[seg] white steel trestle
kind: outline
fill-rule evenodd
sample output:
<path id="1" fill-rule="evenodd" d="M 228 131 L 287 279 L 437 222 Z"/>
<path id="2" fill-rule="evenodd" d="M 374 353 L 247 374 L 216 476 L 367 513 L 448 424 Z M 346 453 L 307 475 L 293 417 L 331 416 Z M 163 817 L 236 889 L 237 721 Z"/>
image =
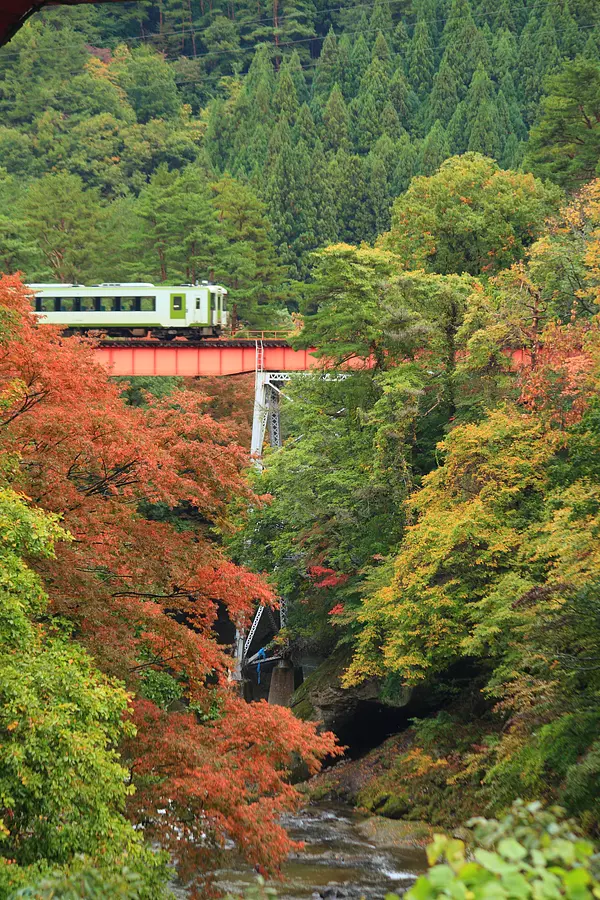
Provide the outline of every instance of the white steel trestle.
<path id="1" fill-rule="evenodd" d="M 268 429 L 271 447 L 282 447 L 282 440 L 280 418 L 280 400 L 283 385 L 290 380 L 290 374 L 286 372 L 264 372 L 264 346 L 262 340 L 256 340 L 255 393 L 251 445 L 251 457 L 256 467 L 262 471 L 262 454 L 265 437 Z M 237 681 L 242 680 L 242 666 L 246 659 L 265 608 L 262 604 L 257 610 L 247 637 L 240 628 L 236 632 L 235 655 L 235 666 L 232 677 Z M 283 596 L 280 600 L 280 627 L 285 628 L 287 624 L 287 602 Z"/>

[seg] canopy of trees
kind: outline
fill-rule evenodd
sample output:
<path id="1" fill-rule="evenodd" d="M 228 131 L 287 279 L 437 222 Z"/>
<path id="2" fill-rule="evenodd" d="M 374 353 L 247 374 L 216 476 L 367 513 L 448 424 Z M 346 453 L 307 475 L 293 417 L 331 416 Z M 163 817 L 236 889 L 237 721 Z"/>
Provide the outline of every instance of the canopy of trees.
<path id="1" fill-rule="evenodd" d="M 234 839 L 252 863 L 276 866 L 291 846 L 277 816 L 296 802 L 297 794 L 285 775 L 297 753 L 312 769 L 333 746 L 333 738 L 297 721 L 286 709 L 244 703 L 227 684 L 231 659 L 212 631 L 219 605 L 226 608 L 233 622 L 247 620 L 256 601 L 272 603 L 272 591 L 261 578 L 227 561 L 217 536 L 227 529 L 227 504 L 233 497 L 250 496 L 241 474 L 247 451 L 236 443 L 234 431 L 203 412 L 208 399 L 196 391 L 179 391 L 130 407 L 93 358 L 91 346 L 77 339 L 62 339 L 55 329 L 34 324 L 26 294 L 17 278 L 5 277 L 0 283 L 1 362 L 2 580 L 0 717 L 2 722 L 2 831 L 0 885 L 17 886 L 32 866 L 66 866 L 80 856 L 107 868 L 119 864 L 145 872 L 147 899 L 159 896 L 161 859 L 153 860 L 124 815 L 168 847 L 175 847 L 183 872 L 201 875 L 226 837 Z"/>
<path id="2" fill-rule="evenodd" d="M 503 168 L 525 167 L 566 187 L 578 186 L 595 174 L 598 124 L 597 93 L 600 33 L 593 0 L 556 1 L 532 4 L 478 0 L 377 0 L 372 6 L 281 0 L 261 6 L 246 2 L 155 0 L 133 7 L 112 4 L 47 11 L 30 21 L 0 53 L 0 201 L 0 259 L 9 271 L 23 270 L 29 279 L 97 280 L 222 278 L 234 287 L 240 321 L 262 327 L 291 296 L 285 280 L 309 277 L 310 251 L 333 242 L 372 242 L 391 227 L 393 201 L 407 189 L 413 175 L 432 175 L 447 157 L 472 151 L 494 159 Z"/>
<path id="3" fill-rule="evenodd" d="M 375 676 L 391 698 L 400 685 L 425 685 L 461 712 L 416 731 L 422 742 L 397 768 L 399 784 L 448 768 L 429 783 L 433 816 L 440 818 L 439 791 L 453 791 L 500 808 L 516 796 L 558 799 L 595 829 L 600 821 L 598 751 L 597 666 L 600 650 L 596 600 L 598 415 L 600 182 L 594 181 L 540 229 L 524 256 L 523 242 L 505 235 L 513 214 L 503 190 L 495 190 L 477 233 L 488 259 L 503 259 L 507 269 L 478 265 L 476 275 L 465 275 L 473 248 L 443 254 L 443 274 L 410 269 L 429 240 L 458 249 L 473 209 L 462 219 L 447 201 L 431 236 L 426 201 L 459 175 L 477 197 L 478 172 L 484 167 L 536 204 L 551 200 L 530 177 L 494 171 L 489 161 L 477 156 L 450 160 L 431 178 L 418 178 L 397 203 L 416 239 L 394 241 L 394 224 L 379 249 L 335 245 L 320 254 L 305 301 L 304 329 L 298 342 L 319 345 L 325 364 L 343 369 L 350 356 L 370 366 L 340 380 L 304 377 L 291 387 L 292 402 L 285 410 L 291 439 L 271 457 L 255 488 L 271 492 L 274 502 L 251 515 L 251 543 L 238 539 L 237 554 L 255 567 L 270 566 L 292 604 L 291 626 L 300 641 L 330 649 L 340 642 L 353 648 L 353 659 L 344 679 L 348 687 Z"/>
<path id="4" fill-rule="evenodd" d="M 243 703 L 228 684 L 231 656 L 214 634 L 218 614 L 246 623 L 257 603 L 272 604 L 280 591 L 290 600 L 289 639 L 324 654 L 342 644 L 351 657 L 345 684 L 377 678 L 384 699 L 419 684 L 452 711 L 415 725 L 417 744 L 386 777 L 419 786 L 425 816 L 443 818 L 439 798 L 453 791 L 457 805 L 502 808 L 517 796 L 558 798 L 592 830 L 600 828 L 599 630 L 598 623 L 600 192 L 600 31 L 595 0 L 381 0 L 347 3 L 151 0 L 147 3 L 46 10 L 27 23 L 0 55 L 0 361 L 0 900 L 29 882 L 43 897 L 87 883 L 90 894 L 159 899 L 165 895 L 166 859 L 152 845 L 171 851 L 184 878 L 209 871 L 229 838 L 250 861 L 274 870 L 292 846 L 278 818 L 299 800 L 288 779 L 291 763 L 301 757 L 312 772 L 336 749 L 334 738 L 282 709 Z M 247 383 L 113 382 L 94 364 L 91 344 L 34 324 L 24 283 L 36 280 L 193 282 L 207 277 L 230 289 L 236 326 L 277 327 L 301 311 L 297 345 L 317 346 L 322 360 L 341 378 L 303 377 L 290 385 L 285 448 L 268 456 L 264 472 L 247 477 Z"/>

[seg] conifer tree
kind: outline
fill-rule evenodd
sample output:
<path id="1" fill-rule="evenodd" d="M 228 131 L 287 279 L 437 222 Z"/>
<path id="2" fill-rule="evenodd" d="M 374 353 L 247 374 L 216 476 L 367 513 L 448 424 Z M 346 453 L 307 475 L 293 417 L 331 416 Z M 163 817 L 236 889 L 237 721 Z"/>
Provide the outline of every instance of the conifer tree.
<path id="1" fill-rule="evenodd" d="M 392 15 L 390 7 L 389 0 L 375 0 L 372 11 L 369 24 L 370 30 L 372 34 L 377 35 L 380 31 L 388 41 L 394 30 Z"/>
<path id="2" fill-rule="evenodd" d="M 510 134 L 514 132 L 510 108 L 501 88 L 496 95 L 496 106 L 498 121 L 500 146 L 503 147 Z"/>
<path id="3" fill-rule="evenodd" d="M 474 20 L 469 0 L 452 0 L 451 8 L 442 33 L 441 43 L 448 63 L 454 71 L 458 84 L 458 91 L 460 99 L 464 97 L 468 86 L 483 50 L 482 45 L 482 36 Z"/>
<path id="4" fill-rule="evenodd" d="M 506 169 L 519 169 L 522 165 L 526 150 L 526 144 L 518 139 L 515 133 L 511 131 L 505 143 L 500 161 L 500 165 Z"/>
<path id="5" fill-rule="evenodd" d="M 334 30 L 331 27 L 324 40 L 319 58 L 318 58 L 312 83 L 313 91 L 313 95 L 328 97 L 335 83 L 339 81 L 340 75 L 340 64 L 337 40 Z"/>
<path id="6" fill-rule="evenodd" d="M 298 51 L 294 50 L 287 61 L 287 67 L 295 86 L 297 98 L 300 104 L 304 103 L 308 101 L 308 87 L 301 60 Z"/>
<path id="7" fill-rule="evenodd" d="M 494 101 L 485 101 L 478 109 L 474 118 L 470 123 L 468 150 L 482 154 L 491 158 L 500 159 L 502 146 L 499 132 L 500 130 L 497 109 Z"/>
<path id="8" fill-rule="evenodd" d="M 390 81 L 389 88 L 389 97 L 397 112 L 401 123 L 407 130 L 411 129 L 413 120 L 418 108 L 418 98 L 410 86 L 402 70 L 399 66 L 394 73 Z"/>
<path id="9" fill-rule="evenodd" d="M 273 104 L 275 110 L 278 115 L 282 116 L 292 123 L 295 119 L 299 106 L 296 88 L 287 64 L 284 62 L 279 70 Z"/>
<path id="10" fill-rule="evenodd" d="M 265 182 L 265 176 L 269 146 L 269 133 L 266 126 L 260 124 L 255 127 L 251 141 L 248 147 L 248 157 L 249 163 L 247 171 L 248 177 L 250 182 L 257 191 L 261 192 Z"/>
<path id="11" fill-rule="evenodd" d="M 551 14 L 557 31 L 557 42 L 561 55 L 573 58 L 581 52 L 585 43 L 585 36 L 581 34 L 576 22 L 571 12 L 569 4 L 569 0 L 565 0 L 561 3 L 557 3 L 556 1 L 549 4 L 549 8 L 547 12 Z"/>
<path id="12" fill-rule="evenodd" d="M 413 177 L 417 172 L 419 161 L 419 152 L 409 135 L 405 132 L 400 138 L 396 144 L 397 163 L 394 170 L 391 180 L 391 192 L 392 196 L 397 196 L 405 191 L 408 187 Z"/>
<path id="13" fill-rule="evenodd" d="M 540 21 L 534 13 L 529 20 L 521 36 L 519 56 L 519 68 L 521 73 L 520 86 L 522 95 L 526 99 L 524 105 L 526 121 L 532 122 L 537 112 L 538 103 L 543 91 L 543 84 L 547 75 L 557 70 L 560 59 L 560 53 L 557 42 L 556 30 L 551 16 L 544 14 Z"/>
<path id="14" fill-rule="evenodd" d="M 392 139 L 388 134 L 384 133 L 377 141 L 369 154 L 372 159 L 375 154 L 384 162 L 387 177 L 390 184 L 398 161 L 399 148 L 401 143 L 400 138 L 396 139 Z"/>
<path id="15" fill-rule="evenodd" d="M 428 176 L 435 173 L 443 161 L 449 157 L 450 153 L 446 133 L 439 119 L 433 126 L 426 137 L 421 148 L 419 163 L 419 173 Z"/>
<path id="16" fill-rule="evenodd" d="M 458 104 L 446 129 L 446 135 L 450 152 L 453 155 L 462 154 L 466 151 L 468 143 L 469 131 L 466 112 L 466 104 L 464 100 Z"/>
<path id="17" fill-rule="evenodd" d="M 66 173 L 53 173 L 45 176 L 29 185 L 20 208 L 20 216 L 24 229 L 24 242 L 27 247 L 36 247 L 40 268 L 31 273 L 35 280 L 52 280 L 64 282 L 83 283 L 93 270 L 93 261 L 98 249 L 100 235 L 98 230 L 103 214 L 98 190 L 85 190 L 82 178 Z M 13 231 L 12 242 L 17 237 Z"/>
<path id="18" fill-rule="evenodd" d="M 314 4 L 309 0 L 270 0 L 267 4 L 267 16 L 271 17 L 272 26 L 267 22 L 264 14 L 259 17 L 262 21 L 254 37 L 255 44 L 267 38 L 275 44 L 275 59 L 281 59 L 283 55 L 288 55 L 296 49 L 303 64 L 310 64 L 310 41 L 316 37 L 315 25 L 316 11 Z"/>
<path id="19" fill-rule="evenodd" d="M 314 234 L 316 247 L 322 247 L 335 242 L 338 237 L 338 225 L 336 217 L 336 199 L 334 195 L 333 186 L 329 174 L 327 160 L 321 142 L 317 139 L 311 157 L 310 181 L 315 209 L 315 223 Z"/>
<path id="20" fill-rule="evenodd" d="M 279 136 L 277 153 L 269 167 L 269 177 L 265 192 L 269 218 L 272 224 L 276 247 L 284 264 L 300 277 L 306 276 L 307 271 L 306 252 L 315 247 L 316 214 L 312 195 L 310 179 L 310 155 L 304 141 L 300 140 L 295 148 L 292 144 L 290 130 L 286 122 L 282 122 Z"/>
<path id="21" fill-rule="evenodd" d="M 275 160 L 280 153 L 285 144 L 291 141 L 291 134 L 289 124 L 285 117 L 281 117 L 276 124 L 269 136 L 266 166 L 269 173 L 275 162 Z"/>
<path id="22" fill-rule="evenodd" d="M 304 139 L 309 147 L 313 147 L 318 136 L 316 125 L 308 104 L 304 101 L 296 117 L 296 121 L 294 126 L 293 133 L 294 143 L 297 143 L 300 138 Z"/>
<path id="23" fill-rule="evenodd" d="M 352 49 L 352 42 L 350 36 L 344 32 L 338 44 L 339 74 L 339 85 L 347 102 L 352 96 L 353 84 L 352 61 L 351 63 Z"/>
<path id="24" fill-rule="evenodd" d="M 518 47 L 515 35 L 506 28 L 496 33 L 492 45 L 492 61 L 490 70 L 492 75 L 498 83 L 502 83 L 503 79 L 509 75 L 513 75 L 516 71 L 518 59 Z"/>
<path id="25" fill-rule="evenodd" d="M 376 153 L 371 153 L 369 157 L 369 174 L 368 191 L 373 220 L 372 240 L 389 229 L 391 221 L 391 193 L 385 164 L 382 158 Z"/>
<path id="26" fill-rule="evenodd" d="M 245 324 L 257 328 L 272 325 L 282 301 L 284 271 L 278 261 L 270 235 L 270 225 L 266 218 L 266 207 L 247 186 L 242 184 L 227 173 L 211 186 L 213 197 L 212 201 L 222 245 L 216 258 L 215 277 L 227 284 L 232 315 Z"/>
<path id="27" fill-rule="evenodd" d="M 363 6 L 363 10 L 356 29 L 359 36 L 363 36 L 368 47 L 370 47 L 373 41 L 375 36 L 370 27 L 369 20 L 366 13 L 366 10 Z"/>
<path id="28" fill-rule="evenodd" d="M 244 85 L 250 97 L 254 97 L 258 89 L 259 85 L 266 81 L 268 90 L 273 94 L 275 87 L 275 74 L 272 62 L 272 48 L 266 44 L 260 44 L 256 50 L 244 81 Z"/>
<path id="29" fill-rule="evenodd" d="M 395 29 L 392 44 L 400 64 L 406 75 L 408 67 L 408 61 L 411 39 L 403 19 L 401 19 L 398 23 Z"/>
<path id="30" fill-rule="evenodd" d="M 371 58 L 368 46 L 365 38 L 363 34 L 359 34 L 353 45 L 351 57 L 351 94 L 354 98 L 358 92 L 363 77 L 370 63 Z"/>
<path id="31" fill-rule="evenodd" d="M 380 60 L 383 64 L 388 74 L 391 74 L 392 58 L 390 48 L 382 32 L 378 31 L 373 47 L 372 58 Z"/>
<path id="32" fill-rule="evenodd" d="M 214 279 L 215 263 L 223 246 L 218 230 L 216 213 L 213 206 L 210 188 L 205 175 L 199 168 L 190 166 L 181 174 L 169 171 L 166 166 L 161 166 L 141 193 L 135 206 L 135 211 L 141 223 L 141 228 L 131 236 L 130 254 L 132 275 L 138 280 L 148 271 L 158 280 L 193 283 L 206 279 Z"/>
<path id="33" fill-rule="evenodd" d="M 380 119 L 381 131 L 382 135 L 387 135 L 394 140 L 399 138 L 403 129 L 399 117 L 393 104 L 388 100 L 383 107 Z"/>
<path id="34" fill-rule="evenodd" d="M 493 84 L 484 66 L 480 63 L 477 68 L 470 83 L 467 95 L 465 100 L 467 120 L 469 124 L 474 121 L 479 108 L 483 105 L 489 103 L 493 103 L 495 99 L 495 93 Z"/>
<path id="35" fill-rule="evenodd" d="M 380 115 L 386 102 L 389 100 L 389 93 L 390 81 L 385 64 L 379 58 L 374 57 L 362 78 L 358 96 L 359 100 L 364 100 L 369 95 L 373 100 L 377 115 Z"/>
<path id="36" fill-rule="evenodd" d="M 582 54 L 586 59 L 594 61 L 600 58 L 600 26 L 598 25 L 590 32 L 583 49 Z"/>
<path id="37" fill-rule="evenodd" d="M 353 142 L 356 148 L 363 153 L 368 153 L 382 132 L 382 125 L 375 98 L 371 92 L 367 92 L 365 96 L 361 98 L 357 98 L 356 117 L 353 122 L 354 133 L 353 136 Z"/>
<path id="38" fill-rule="evenodd" d="M 336 211 L 338 223 L 338 232 L 339 240 L 349 243 L 359 243 L 367 235 L 371 233 L 371 215 L 369 205 L 365 164 L 361 157 L 340 150 L 331 161 L 329 168 L 329 174 L 336 200 Z"/>
<path id="39" fill-rule="evenodd" d="M 518 29 L 516 18 L 514 14 L 515 8 L 515 4 L 511 4 L 511 0 L 500 0 L 496 7 L 496 12 L 493 20 L 494 30 L 497 31 L 507 30 L 514 34 Z"/>
<path id="40" fill-rule="evenodd" d="M 296 212 L 292 207 L 291 201 L 296 189 L 296 175 L 294 153 L 288 124 L 283 120 L 278 126 L 276 143 L 271 142 L 269 149 L 268 178 L 265 193 L 269 219 L 272 225 L 275 243 L 281 259 L 292 271 L 297 271 L 297 257 L 293 247 L 297 232 L 297 223 Z"/>
<path id="41" fill-rule="evenodd" d="M 579 58 L 565 65 L 559 73 L 547 81 L 548 96 L 543 99 L 540 121 L 531 132 L 526 159 L 527 164 L 540 176 L 550 177 L 568 189 L 575 189 L 598 174 L 600 154 L 600 63 Z"/>
<path id="42" fill-rule="evenodd" d="M 459 83 L 454 70 L 448 60 L 447 54 L 443 56 L 439 69 L 434 76 L 432 90 L 426 104 L 427 123 L 432 124 L 439 119 L 445 127 L 451 118 L 459 101 Z"/>
<path id="43" fill-rule="evenodd" d="M 323 120 L 323 142 L 326 149 L 336 151 L 340 149 L 348 150 L 350 146 L 349 130 L 350 120 L 349 113 L 339 86 L 335 84 L 333 88 L 324 111 Z"/>
<path id="44" fill-rule="evenodd" d="M 434 70 L 434 52 L 428 24 L 422 19 L 417 22 L 410 47 L 408 59 L 408 76 L 410 83 L 418 97 L 422 98 L 428 93 L 431 87 Z"/>

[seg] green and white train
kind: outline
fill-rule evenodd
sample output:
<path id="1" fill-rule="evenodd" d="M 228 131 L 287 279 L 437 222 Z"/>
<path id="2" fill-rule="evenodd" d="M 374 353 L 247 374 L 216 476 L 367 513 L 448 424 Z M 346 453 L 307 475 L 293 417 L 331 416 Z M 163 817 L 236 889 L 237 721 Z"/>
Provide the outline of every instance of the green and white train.
<path id="1" fill-rule="evenodd" d="M 63 326 L 68 333 L 98 331 L 110 337 L 154 337 L 168 340 L 181 335 L 189 339 L 218 336 L 228 323 L 228 315 L 226 303 L 227 290 L 222 286 L 205 282 L 195 285 L 159 285 L 141 283 L 106 283 L 89 286 L 74 284 L 29 284 L 34 310 L 41 322 Z"/>

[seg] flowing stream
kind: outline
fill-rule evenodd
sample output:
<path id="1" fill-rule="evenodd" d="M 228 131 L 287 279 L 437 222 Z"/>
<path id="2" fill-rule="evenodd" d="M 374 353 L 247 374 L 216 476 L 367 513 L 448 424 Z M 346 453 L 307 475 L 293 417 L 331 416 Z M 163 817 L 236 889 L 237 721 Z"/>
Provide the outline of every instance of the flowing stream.
<path id="1" fill-rule="evenodd" d="M 305 844 L 304 850 L 292 854 L 283 867 L 284 882 L 273 884 L 281 900 L 311 900 L 345 898 L 349 900 L 381 900 L 390 892 L 401 894 L 413 883 L 417 875 L 426 869 L 425 852 L 420 849 L 402 849 L 377 847 L 361 834 L 357 827 L 361 818 L 348 809 L 317 805 L 311 806 L 297 814 L 284 817 L 283 822 L 292 838 Z M 217 874 L 217 884 L 223 891 L 236 895 L 242 894 L 246 887 L 254 883 L 256 876 L 251 867 L 238 860 L 232 853 L 231 860 Z"/>

